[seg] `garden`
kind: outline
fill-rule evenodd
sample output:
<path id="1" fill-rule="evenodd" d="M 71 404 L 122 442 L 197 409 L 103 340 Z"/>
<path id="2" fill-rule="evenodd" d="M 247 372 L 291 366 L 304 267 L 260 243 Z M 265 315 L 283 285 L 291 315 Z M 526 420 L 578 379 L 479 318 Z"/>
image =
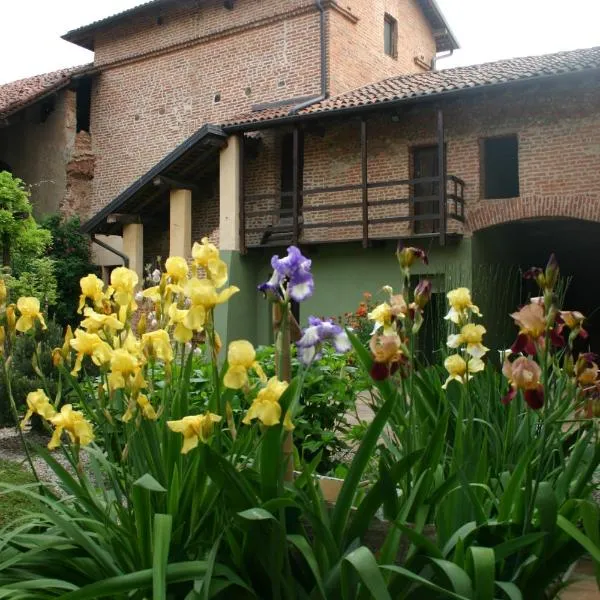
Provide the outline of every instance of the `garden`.
<path id="1" fill-rule="evenodd" d="M 448 339 L 429 361 L 420 350 L 433 289 L 430 280 L 413 278 L 414 264 L 428 259 L 420 248 L 399 247 L 397 276 L 361 302 L 356 312 L 336 319 L 313 316 L 298 325 L 291 306 L 317 294 L 309 261 L 296 246 L 271 259 L 272 276 L 256 290 L 271 307 L 275 345 L 256 349 L 249 340 L 233 340 L 224 348 L 215 325 L 215 312 L 238 292 L 216 247 L 206 239 L 194 244 L 191 261 L 173 255 L 145 290 L 136 273 L 122 266 L 113 270 L 108 285 L 92 273 L 74 279 L 79 289 L 70 298 L 76 314 L 58 340 L 38 290 L 22 291 L 6 278 L 0 285 L 3 397 L 24 446 L 31 478 L 1 478 L 0 498 L 14 498 L 23 507 L 0 524 L 0 599 L 174 599 L 349 600 L 376 599 L 545 600 L 559 598 L 579 560 L 590 561 L 600 582 L 600 508 L 594 499 L 600 455 L 598 358 L 586 351 L 585 315 L 561 306 L 561 276 L 556 258 L 524 274 L 540 291 L 510 315 L 515 337 L 511 349 L 486 348 L 486 322 L 468 288 L 448 290 L 444 324 Z M 24 355 L 36 378 L 37 389 L 17 389 L 11 369 Z M 40 461 L 54 474 L 51 481 L 39 473 Z"/>

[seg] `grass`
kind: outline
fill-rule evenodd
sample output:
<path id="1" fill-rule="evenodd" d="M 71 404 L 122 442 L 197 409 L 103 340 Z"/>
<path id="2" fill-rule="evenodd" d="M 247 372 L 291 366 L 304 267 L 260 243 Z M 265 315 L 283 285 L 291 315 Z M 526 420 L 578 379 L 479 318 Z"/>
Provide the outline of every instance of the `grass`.
<path id="1" fill-rule="evenodd" d="M 5 526 L 28 510 L 35 510 L 36 504 L 34 500 L 20 493 L 17 492 L 0 495 L 0 527 Z M 19 485 L 34 483 L 35 479 L 32 474 L 28 472 L 25 466 L 19 463 L 0 459 L 0 481 L 6 484 Z"/>

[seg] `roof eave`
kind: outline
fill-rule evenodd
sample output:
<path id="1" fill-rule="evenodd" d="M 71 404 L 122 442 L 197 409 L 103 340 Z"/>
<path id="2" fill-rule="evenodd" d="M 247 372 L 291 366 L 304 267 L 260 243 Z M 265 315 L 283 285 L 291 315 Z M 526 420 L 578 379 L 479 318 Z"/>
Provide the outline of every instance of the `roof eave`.
<path id="1" fill-rule="evenodd" d="M 600 67 L 590 69 L 541 75 L 525 79 L 506 81 L 471 87 L 467 87 L 416 96 L 386 100 L 358 106 L 352 106 L 302 114 L 289 115 L 268 120 L 222 126 L 222 131 L 228 135 L 251 131 L 274 128 L 304 121 L 333 118 L 344 116 L 358 115 L 379 110 L 388 110 L 400 105 L 432 102 L 432 103 L 462 95 L 467 95 L 502 89 L 506 87 L 531 84 L 537 82 L 590 73 L 600 73 Z"/>
<path id="2" fill-rule="evenodd" d="M 101 233 L 100 229 L 105 223 L 108 216 L 117 211 L 146 186 L 152 183 L 154 179 L 176 162 L 182 155 L 196 144 L 212 138 L 216 142 L 216 146 L 222 147 L 226 144 L 227 136 L 221 128 L 208 123 L 177 147 L 160 161 L 151 169 L 135 181 L 112 201 L 81 226 L 81 232 L 86 233 Z"/>

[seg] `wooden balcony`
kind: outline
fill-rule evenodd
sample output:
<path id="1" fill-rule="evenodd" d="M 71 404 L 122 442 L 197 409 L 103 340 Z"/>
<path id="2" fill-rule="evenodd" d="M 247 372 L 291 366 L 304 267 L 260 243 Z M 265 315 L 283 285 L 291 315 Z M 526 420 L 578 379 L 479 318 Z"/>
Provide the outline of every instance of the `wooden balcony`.
<path id="1" fill-rule="evenodd" d="M 452 174 L 443 177 L 427 177 L 404 180 L 395 180 L 305 189 L 282 194 L 254 194 L 245 196 L 241 235 L 243 248 L 256 248 L 302 244 L 325 244 L 335 242 L 362 242 L 365 248 L 372 240 L 430 238 L 438 238 L 443 245 L 448 236 L 461 235 L 465 218 L 464 205 L 464 181 Z M 424 186 L 434 190 L 436 194 L 415 196 L 414 190 Z M 287 203 L 298 208 L 282 209 Z"/>

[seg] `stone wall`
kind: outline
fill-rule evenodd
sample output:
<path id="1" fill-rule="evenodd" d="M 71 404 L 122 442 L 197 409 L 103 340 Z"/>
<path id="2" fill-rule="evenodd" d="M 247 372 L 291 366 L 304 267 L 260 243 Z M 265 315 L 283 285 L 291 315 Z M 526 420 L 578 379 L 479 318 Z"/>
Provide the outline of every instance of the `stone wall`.
<path id="1" fill-rule="evenodd" d="M 7 126 L 0 128 L 0 160 L 10 166 L 14 175 L 24 180 L 31 188 L 31 199 L 36 217 L 46 214 L 57 212 L 62 205 L 67 192 L 67 178 L 66 165 L 72 153 L 75 141 L 75 92 L 64 90 L 52 97 L 37 103 L 12 116 Z"/>

